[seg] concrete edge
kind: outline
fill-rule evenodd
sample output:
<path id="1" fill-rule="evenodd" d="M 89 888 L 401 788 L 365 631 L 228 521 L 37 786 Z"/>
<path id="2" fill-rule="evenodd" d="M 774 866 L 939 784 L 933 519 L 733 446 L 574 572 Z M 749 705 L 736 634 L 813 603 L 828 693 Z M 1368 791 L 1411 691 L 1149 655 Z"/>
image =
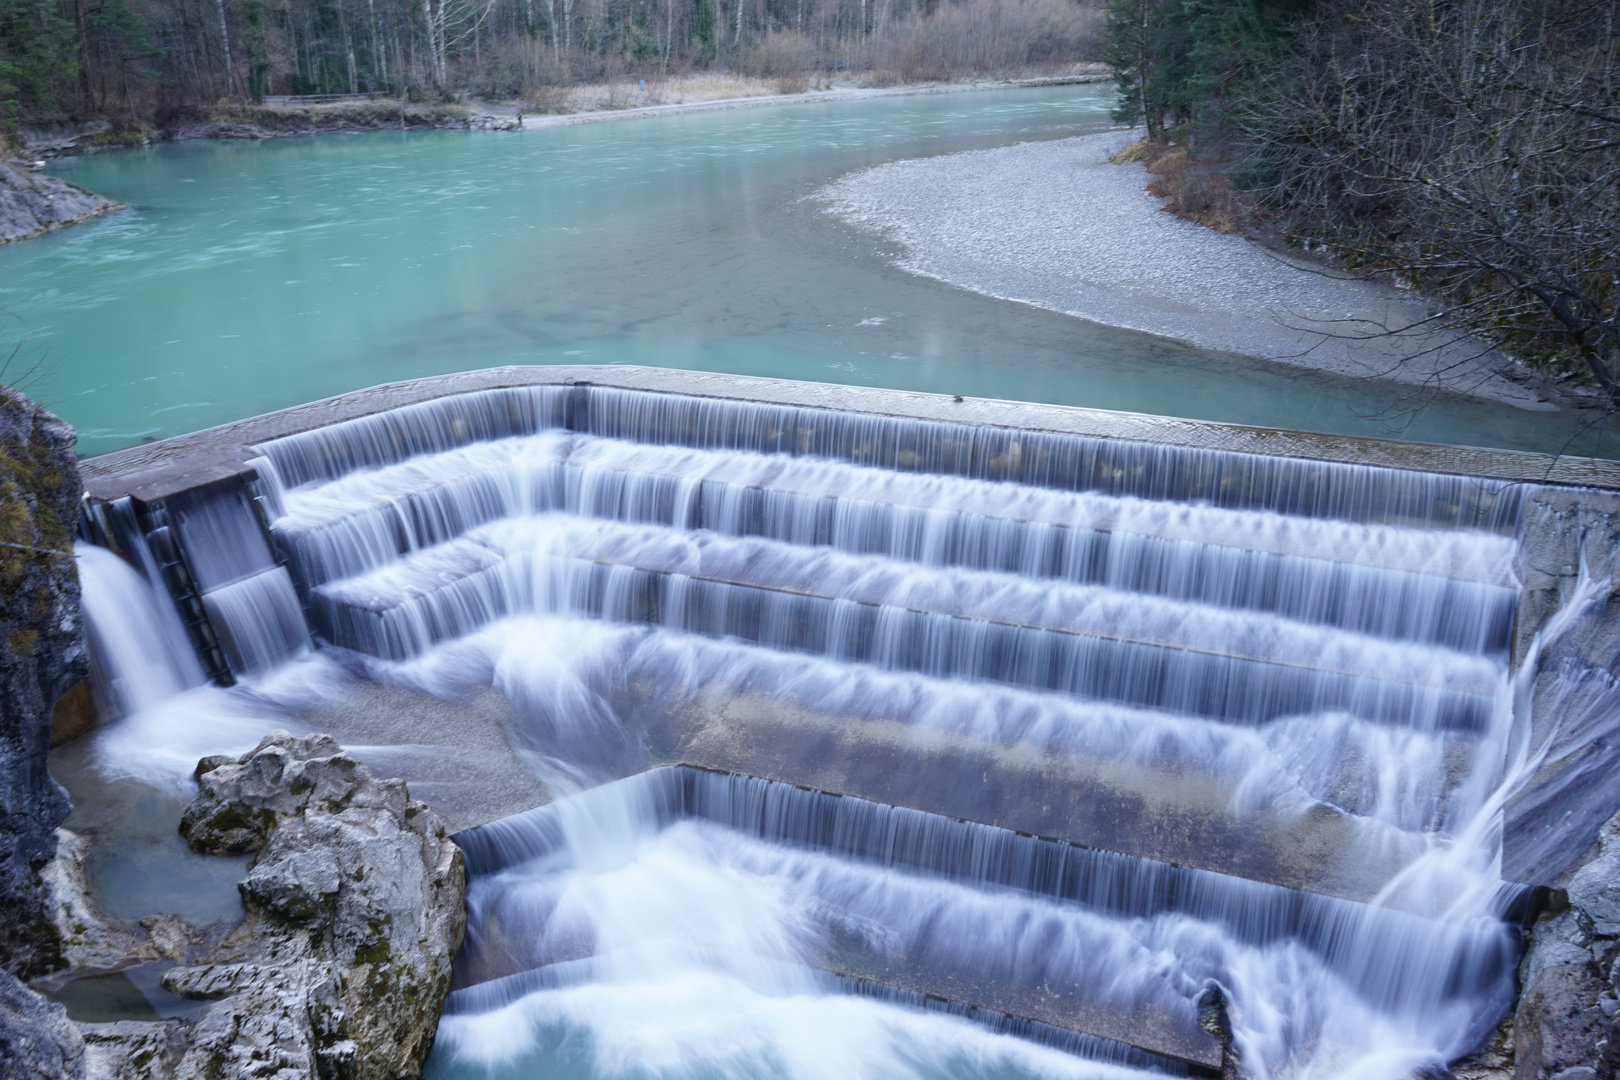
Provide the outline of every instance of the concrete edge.
<path id="1" fill-rule="evenodd" d="M 1111 438 L 1160 445 L 1492 478 L 1525 483 L 1620 489 L 1620 461 L 1323 434 L 1067 406 L 974 398 L 965 400 L 941 394 L 661 368 L 576 365 L 499 367 L 379 385 L 200 431 L 85 459 L 80 465 L 88 493 L 100 499 L 118 498 L 145 486 L 169 486 L 183 474 L 239 465 L 252 456 L 254 444 L 442 397 L 495 389 L 587 383 L 597 386 L 1091 437 Z"/>

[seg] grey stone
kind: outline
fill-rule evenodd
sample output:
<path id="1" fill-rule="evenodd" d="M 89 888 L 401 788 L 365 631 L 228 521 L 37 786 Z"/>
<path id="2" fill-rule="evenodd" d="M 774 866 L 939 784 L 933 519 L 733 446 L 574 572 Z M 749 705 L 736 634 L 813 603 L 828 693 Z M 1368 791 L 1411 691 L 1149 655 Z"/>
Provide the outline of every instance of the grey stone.
<path id="1" fill-rule="evenodd" d="M 1595 1059 L 1596 1045 L 1606 1032 L 1607 1019 L 1596 1005 L 1603 984 L 1587 964 L 1547 967 L 1524 993 L 1515 1017 L 1516 1080 L 1547 1080 L 1564 1070 L 1585 1065 Z"/>
<path id="2" fill-rule="evenodd" d="M 186 1028 L 182 1054 L 168 1075 L 189 1080 L 258 1077 L 298 1080 L 339 1075 L 322 1064 L 335 1050 L 339 1058 L 346 1052 L 333 1035 L 341 1031 L 346 1019 L 341 1004 L 341 977 L 331 964 L 306 958 L 281 962 L 231 964 L 175 969 L 165 979 L 165 987 L 185 996 L 203 998 L 224 996 Z"/>
<path id="3" fill-rule="evenodd" d="M 1503 877 L 1532 884 L 1559 884 L 1569 877 L 1588 855 L 1604 823 L 1620 811 L 1620 787 L 1610 781 L 1620 763 L 1620 683 L 1613 674 L 1620 655 L 1620 598 L 1615 591 L 1615 574 L 1620 565 L 1620 494 L 1603 490 L 1538 486 L 1527 490 L 1514 570 L 1523 586 L 1515 626 L 1514 667 L 1534 665 L 1530 707 L 1532 744 L 1546 748 L 1538 771 L 1509 801 L 1504 811 Z M 1620 856 L 1586 871 L 1582 888 L 1608 890 L 1606 899 L 1594 895 L 1582 901 L 1600 937 L 1620 936 Z M 1570 619 L 1561 634 L 1540 643 L 1539 656 L 1531 653 L 1538 634 L 1545 638 L 1561 610 Z M 1597 585 L 1594 596 L 1578 611 L 1570 609 L 1584 578 Z"/>
<path id="4" fill-rule="evenodd" d="M 0 499 L 8 508 L 0 533 L 0 665 L 0 962 L 27 979 L 61 965 L 56 935 L 47 914 L 41 873 L 56 854 L 56 830 L 69 810 L 67 795 L 47 771 L 52 706 L 59 695 L 87 675 L 87 657 L 79 607 L 79 586 L 71 546 L 81 491 L 72 428 L 13 390 L 0 390 Z"/>
<path id="5" fill-rule="evenodd" d="M 260 851 L 279 822 L 313 808 L 331 813 L 350 806 L 385 809 L 403 815 L 408 799 L 401 781 L 379 781 L 328 736 L 316 735 L 295 739 L 282 730 L 267 737 L 256 750 L 238 761 L 216 758 L 204 759 L 198 770 L 199 795 L 184 811 L 180 830 L 193 850 L 204 853 L 240 855 Z"/>
<path id="6" fill-rule="evenodd" d="M 35 993 L 6 971 L 0 969 L 0 1080 L 77 1080 L 85 1076 L 85 1049 L 82 1037 L 67 1018 L 65 1009 Z"/>
<path id="7" fill-rule="evenodd" d="M 1620 884 L 1620 815 L 1606 821 L 1588 855 L 1568 879 L 1568 909 L 1543 916 L 1527 931 L 1527 949 L 1518 974 L 1523 991 L 1512 1022 L 1513 1074 L 1516 1080 L 1581 1080 L 1615 1076 L 1620 1065 L 1620 1007 L 1615 994 L 1620 973 L 1620 942 L 1614 935 L 1620 901 L 1615 885 Z"/>
<path id="8" fill-rule="evenodd" d="M 85 1046 L 86 1080 L 148 1080 L 152 1078 L 172 1076 L 186 1049 L 184 1024 L 179 1021 L 155 1022 L 122 1021 L 114 1023 L 81 1023 L 77 1025 Z"/>
<path id="9" fill-rule="evenodd" d="M 84 863 L 87 846 L 83 838 L 67 829 L 57 829 L 58 853 L 41 875 L 46 888 L 49 915 L 61 942 L 61 959 L 72 973 L 113 971 L 184 950 L 185 930 L 174 917 L 153 917 L 146 921 L 162 929 L 149 938 L 130 928 L 106 921 L 89 900 Z M 160 935 L 167 948 L 160 950 L 155 943 Z"/>
<path id="10" fill-rule="evenodd" d="M 122 208 L 123 204 L 92 193 L 57 177 L 33 173 L 23 162 L 0 160 L 0 243 L 29 238 Z"/>
<path id="11" fill-rule="evenodd" d="M 199 795 L 185 812 L 182 828 L 193 847 L 203 851 L 258 851 L 248 874 L 238 885 L 249 915 L 206 963 L 178 967 L 165 974 L 164 986 L 180 996 L 211 1002 L 195 1020 L 181 1027 L 182 1053 L 154 1064 L 153 1077 L 381 1080 L 419 1076 L 435 1034 L 465 924 L 463 858 L 434 811 L 410 798 L 402 780 L 380 780 L 324 735 L 299 738 L 276 731 L 242 759 L 205 761 L 200 767 Z M 107 1047 L 109 1061 L 125 1052 Z"/>

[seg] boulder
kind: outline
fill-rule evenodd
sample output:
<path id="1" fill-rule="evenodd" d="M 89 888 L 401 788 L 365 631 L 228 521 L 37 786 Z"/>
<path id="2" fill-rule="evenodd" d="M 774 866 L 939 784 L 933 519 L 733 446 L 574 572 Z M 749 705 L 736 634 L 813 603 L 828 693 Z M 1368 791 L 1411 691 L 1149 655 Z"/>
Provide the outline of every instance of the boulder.
<path id="1" fill-rule="evenodd" d="M 1514 1080 L 1574 1080 L 1615 1076 L 1620 1065 L 1620 819 L 1619 815 L 1603 825 L 1593 852 L 1567 882 L 1568 909 L 1543 915 L 1528 932 L 1528 947 L 1520 969 L 1522 992 L 1512 1023 Z"/>
<path id="2" fill-rule="evenodd" d="M 419 1076 L 433 1040 L 465 924 L 463 859 L 435 811 L 410 799 L 403 780 L 380 780 L 326 736 L 296 737 L 276 731 L 242 759 L 207 759 L 199 765 L 199 794 L 184 814 L 181 830 L 195 851 L 258 854 L 239 887 L 249 918 L 226 939 L 211 963 L 175 968 L 164 977 L 164 985 L 177 995 L 212 1002 L 190 1027 L 176 1077 L 310 1077 L 379 1080 Z"/>
<path id="3" fill-rule="evenodd" d="M 239 759 L 217 756 L 202 759 L 196 771 L 199 793 L 183 813 L 180 830 L 193 851 L 209 854 L 243 855 L 260 852 L 277 826 L 311 808 L 330 815 L 345 809 L 382 809 L 403 815 L 409 803 L 402 780 L 380 781 L 325 734 L 296 739 L 283 731 L 268 736 L 254 751 Z"/>
<path id="4" fill-rule="evenodd" d="M 186 1025 L 179 1021 L 157 1022 L 121 1021 L 112 1023 L 80 1023 L 76 1025 L 84 1041 L 85 1080 L 150 1080 L 155 1077 L 171 1077 L 175 1075 L 186 1049 Z"/>

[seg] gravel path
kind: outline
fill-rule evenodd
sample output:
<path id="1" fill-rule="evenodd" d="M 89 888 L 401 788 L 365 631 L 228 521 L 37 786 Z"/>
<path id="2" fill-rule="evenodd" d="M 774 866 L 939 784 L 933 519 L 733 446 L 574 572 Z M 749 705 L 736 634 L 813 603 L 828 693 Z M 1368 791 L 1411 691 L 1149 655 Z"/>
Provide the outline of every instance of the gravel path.
<path id="1" fill-rule="evenodd" d="M 1339 276 L 1301 260 L 1286 259 L 1240 237 L 1222 234 L 1171 215 L 1145 189 L 1150 178 L 1141 164 L 1113 165 L 1106 160 L 1140 133 L 1115 132 L 886 164 L 845 176 L 817 194 L 834 214 L 902 245 L 901 268 L 967 289 L 1112 325 L 1176 338 L 1204 348 L 1248 355 L 1346 375 L 1380 378 L 1487 398 L 1534 410 L 1554 410 L 1534 388 L 1535 379 L 1498 354 L 1484 353 L 1477 342 L 1420 323 L 1435 311 L 1413 293 Z"/>

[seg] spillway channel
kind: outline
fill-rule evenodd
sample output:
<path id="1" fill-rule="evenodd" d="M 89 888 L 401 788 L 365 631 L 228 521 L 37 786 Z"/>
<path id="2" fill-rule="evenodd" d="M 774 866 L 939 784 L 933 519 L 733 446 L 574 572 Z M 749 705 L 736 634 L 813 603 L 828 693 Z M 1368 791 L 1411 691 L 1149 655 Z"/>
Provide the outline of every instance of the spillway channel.
<path id="1" fill-rule="evenodd" d="M 84 553 L 97 698 L 122 728 L 202 691 L 286 701 L 285 715 L 341 729 L 343 708 L 312 705 L 338 683 L 434 704 L 353 722 L 377 764 L 436 739 L 412 791 L 432 803 L 446 761 L 522 774 L 499 800 L 458 789 L 470 872 L 469 929 L 434 1058 L 438 1075 L 519 1075 L 568 1063 L 590 1075 L 799 1075 L 804 1032 L 832 1027 L 826 1054 L 897 1062 L 896 1075 L 1097 1075 L 1400 1076 L 1443 1065 L 1477 1045 L 1513 1001 L 1518 932 L 1539 883 L 1500 880 L 1501 787 L 1515 737 L 1524 477 L 1481 475 L 1146 438 L 769 400 L 656 386 L 566 383 L 466 387 L 325 417 L 268 418 L 90 467 L 85 539 L 113 550 Z M 473 745 L 475 702 L 496 743 Z"/>

